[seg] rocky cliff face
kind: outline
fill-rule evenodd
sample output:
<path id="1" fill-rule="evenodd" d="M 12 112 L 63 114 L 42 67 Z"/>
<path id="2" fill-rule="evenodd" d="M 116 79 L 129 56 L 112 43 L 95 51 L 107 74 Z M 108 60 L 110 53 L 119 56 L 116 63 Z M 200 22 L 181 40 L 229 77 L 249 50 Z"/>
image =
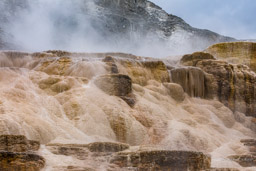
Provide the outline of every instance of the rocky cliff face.
<path id="1" fill-rule="evenodd" d="M 126 51 L 150 56 L 155 55 L 167 55 L 175 53 L 183 53 L 190 52 L 194 50 L 202 50 L 213 43 L 230 41 L 234 39 L 220 35 L 211 31 L 198 29 L 192 27 L 178 17 L 167 13 L 157 6 L 149 1 L 145 0 L 97 0 L 89 2 L 82 0 L 70 3 L 67 2 L 58 4 L 59 0 L 56 0 L 57 6 L 53 3 L 45 4 L 38 0 L 39 6 L 35 1 L 25 0 L 13 0 L 11 1 L 5 0 L 0 3 L 3 9 L 0 13 L 0 20 L 2 24 L 0 27 L 5 33 L 0 34 L 2 41 L 1 49 L 27 49 L 34 50 L 39 43 L 35 42 L 32 44 L 21 39 L 23 34 L 27 35 L 27 40 L 33 41 L 34 38 L 41 39 L 42 44 L 46 35 L 42 37 L 34 33 L 39 31 L 41 35 L 47 32 L 53 42 L 48 41 L 47 43 L 53 45 L 47 49 L 55 48 L 64 49 L 72 46 L 72 44 L 76 44 L 73 50 L 78 50 L 82 45 L 83 51 L 104 50 Z M 32 15 L 44 17 L 40 20 L 34 21 Z M 79 40 L 76 36 L 75 32 L 79 32 Z M 42 46 L 37 48 L 43 48 L 45 44 L 41 45 Z M 2 35 L 7 34 L 8 38 Z M 78 41 L 81 45 L 76 45 Z M 5 25 L 8 25 L 7 29 Z"/>

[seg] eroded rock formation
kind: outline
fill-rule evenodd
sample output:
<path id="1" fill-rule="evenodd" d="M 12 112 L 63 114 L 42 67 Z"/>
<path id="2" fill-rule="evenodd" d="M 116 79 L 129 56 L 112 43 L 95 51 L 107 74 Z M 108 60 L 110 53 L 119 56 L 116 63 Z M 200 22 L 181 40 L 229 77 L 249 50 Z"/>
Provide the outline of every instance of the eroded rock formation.
<path id="1" fill-rule="evenodd" d="M 45 163 L 45 162 L 44 158 L 35 153 L 38 149 L 39 149 L 40 145 L 38 141 L 34 141 L 28 140 L 25 136 L 5 135 L 0 135 L 0 170 L 5 171 L 38 171 L 44 167 Z"/>
<path id="2" fill-rule="evenodd" d="M 231 109 L 233 111 L 237 111 L 245 113 L 249 116 L 255 117 L 256 112 L 255 103 L 255 80 L 256 76 L 254 72 L 248 67 L 244 65 L 238 64 L 231 64 L 225 61 L 221 60 L 217 60 L 211 55 L 207 53 L 200 52 L 199 54 L 198 52 L 191 55 L 185 55 L 181 60 L 181 64 L 189 67 L 175 69 L 171 70 L 173 81 L 182 85 L 184 89 L 189 95 L 197 97 L 208 98 L 216 98 Z"/>
<path id="3" fill-rule="evenodd" d="M 233 65 L 223 61 L 217 60 L 209 54 L 199 53 L 187 56 L 183 66 L 172 65 L 166 60 L 142 57 L 121 53 L 74 53 L 63 51 L 52 51 L 33 53 L 6 51 L 0 53 L 0 96 L 0 134 L 26 134 L 29 138 L 40 141 L 42 145 L 38 152 L 45 158 L 45 169 L 54 170 L 99 170 L 106 167 L 113 170 L 124 170 L 131 169 L 135 170 L 152 169 L 162 169 L 178 167 L 184 169 L 226 170 L 218 168 L 214 169 L 209 167 L 227 167 L 219 161 L 226 161 L 230 167 L 242 167 L 227 157 L 249 151 L 245 148 L 236 148 L 240 139 L 254 138 L 255 134 L 252 130 L 255 120 L 251 117 L 247 117 L 239 111 L 252 109 L 248 102 L 241 97 L 250 97 L 243 93 L 245 88 L 234 84 L 235 99 L 230 101 L 225 99 L 229 91 L 225 84 L 232 82 L 228 76 L 233 72 L 235 78 L 241 86 L 243 78 L 240 73 L 248 73 L 248 78 L 252 78 L 253 74 L 248 67 L 241 65 Z M 32 141 L 25 141 L 21 135 L 15 142 L 21 142 L 21 150 L 38 149 L 39 144 Z M 9 143 L 2 148 L 18 149 L 15 144 Z M 246 107 L 237 109 L 238 102 Z M 237 110 L 235 115 L 230 109 Z M 213 158 L 210 166 L 210 154 Z M 235 104 L 233 109 L 230 104 Z M 221 93 L 217 92 L 221 87 Z M 219 100 L 213 100 L 216 96 Z M 39 156 L 38 161 L 42 161 Z"/>

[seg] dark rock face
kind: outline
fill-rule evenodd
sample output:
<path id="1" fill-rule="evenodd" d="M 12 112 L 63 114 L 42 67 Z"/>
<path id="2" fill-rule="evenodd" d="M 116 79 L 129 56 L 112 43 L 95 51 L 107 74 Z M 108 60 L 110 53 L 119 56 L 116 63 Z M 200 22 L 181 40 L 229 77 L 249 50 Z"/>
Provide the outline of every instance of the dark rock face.
<path id="1" fill-rule="evenodd" d="M 108 42 L 104 45 L 114 44 L 121 47 L 128 44 L 131 44 L 133 48 L 137 48 L 144 44 L 152 44 L 152 39 L 163 47 L 163 49 L 170 47 L 170 43 L 178 47 L 186 42 L 193 49 L 203 49 L 214 43 L 235 40 L 231 38 L 222 36 L 216 33 L 206 30 L 197 29 L 192 27 L 179 17 L 169 14 L 153 3 L 146 0 L 123 0 L 119 1 L 113 0 L 95 0 L 93 7 L 83 0 L 81 0 L 80 9 L 75 9 L 77 11 L 84 21 L 90 21 L 90 25 L 98 36 L 102 38 L 103 41 Z M 15 0 L 9 1 L 5 0 L 0 4 L 3 8 L 8 10 L 0 12 L 0 21 L 6 23 L 19 17 L 19 11 L 26 9 L 30 9 L 31 2 L 28 0 Z M 70 16 L 58 16 L 51 17 L 56 28 L 68 35 L 72 34 L 72 30 L 74 30 L 78 27 L 80 20 L 76 20 L 76 14 L 70 14 Z M 0 44 L 1 49 L 16 48 L 23 45 L 11 45 L 7 43 L 12 43 L 12 40 L 8 38 L 8 42 L 4 42 L 4 32 L 0 36 L 1 43 Z M 177 40 L 169 40 L 174 34 L 177 38 L 180 34 L 185 39 L 184 42 Z M 91 35 L 85 27 L 80 37 Z M 55 37 L 55 39 L 61 42 L 62 38 L 60 37 Z M 10 45 L 10 48 L 5 46 Z M 117 40 L 123 40 L 121 42 Z M 6 11 L 11 11 L 7 13 Z"/>
<path id="2" fill-rule="evenodd" d="M 18 135 L 1 135 L 0 138 L 0 170 L 3 171 L 38 171 L 44 167 L 45 163 L 45 162 L 44 158 L 34 153 L 34 152 L 38 150 L 40 146 L 39 142 L 35 141 L 27 140 L 28 139 L 24 136 Z"/>

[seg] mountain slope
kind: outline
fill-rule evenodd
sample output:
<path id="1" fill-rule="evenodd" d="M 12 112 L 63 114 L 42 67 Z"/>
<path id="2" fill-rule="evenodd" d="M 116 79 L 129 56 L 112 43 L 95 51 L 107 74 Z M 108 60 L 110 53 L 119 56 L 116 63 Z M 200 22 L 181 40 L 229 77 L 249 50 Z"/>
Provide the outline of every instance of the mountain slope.
<path id="1" fill-rule="evenodd" d="M 0 27 L 13 39 L 5 41 L 15 45 L 7 48 L 11 49 L 36 50 L 56 49 L 61 49 L 77 51 L 120 51 L 131 52 L 142 55 L 155 56 L 163 56 L 171 54 L 179 54 L 204 49 L 210 45 L 219 42 L 233 41 L 234 39 L 217 34 L 208 30 L 197 29 L 192 27 L 179 17 L 169 14 L 153 3 L 145 0 L 95 0 L 90 2 L 83 0 L 73 2 L 56 0 L 55 1 L 43 0 L 32 1 L 30 0 L 15 0 L 9 1 L 5 0 L 0 3 L 3 9 L 0 13 L 0 19 L 3 24 Z M 0 49 L 7 49 L 3 45 Z M 5 40 L 7 38 L 2 38 L 3 33 L 1 33 L 1 38 Z"/>

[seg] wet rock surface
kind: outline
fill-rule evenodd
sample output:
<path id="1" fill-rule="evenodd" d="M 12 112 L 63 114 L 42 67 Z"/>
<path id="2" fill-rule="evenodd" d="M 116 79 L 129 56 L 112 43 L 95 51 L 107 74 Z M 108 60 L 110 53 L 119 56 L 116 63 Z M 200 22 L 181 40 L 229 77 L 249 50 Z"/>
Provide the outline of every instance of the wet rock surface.
<path id="1" fill-rule="evenodd" d="M 0 170 L 5 171 L 38 171 L 44 167 L 45 163 L 45 162 L 44 158 L 35 153 L 39 148 L 40 146 L 39 142 L 35 141 L 27 140 L 26 136 L 18 135 L 1 135 L 0 138 Z"/>

